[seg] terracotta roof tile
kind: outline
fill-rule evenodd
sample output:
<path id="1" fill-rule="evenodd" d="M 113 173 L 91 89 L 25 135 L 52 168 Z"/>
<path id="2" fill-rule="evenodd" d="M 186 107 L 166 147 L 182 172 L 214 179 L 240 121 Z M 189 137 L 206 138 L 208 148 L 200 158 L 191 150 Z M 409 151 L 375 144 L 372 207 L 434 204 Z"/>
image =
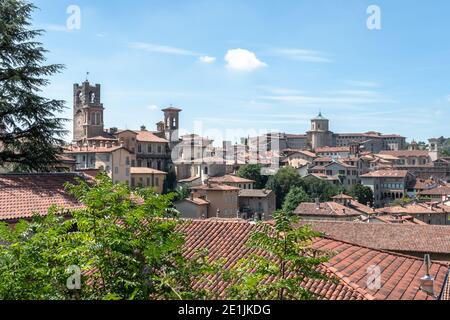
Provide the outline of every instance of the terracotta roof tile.
<path id="1" fill-rule="evenodd" d="M 0 174 L 0 221 L 23 219 L 32 217 L 34 212 L 41 215 L 47 214 L 49 208 L 53 205 L 64 207 L 66 209 L 75 209 L 82 208 L 82 205 L 66 192 L 64 186 L 65 182 L 75 183 L 75 177 L 82 177 L 76 174 L 62 173 L 53 173 L 51 174 Z"/>
<path id="2" fill-rule="evenodd" d="M 144 142 L 163 143 L 168 143 L 169 141 L 165 139 L 159 137 L 152 132 L 150 131 L 144 130 L 142 131 L 135 131 L 137 134 L 136 140 L 140 142 Z"/>
<path id="3" fill-rule="evenodd" d="M 167 175 L 167 173 L 163 171 L 157 170 L 152 168 L 142 167 L 131 167 L 130 169 L 130 173 L 133 174 L 154 174 Z"/>
<path id="4" fill-rule="evenodd" d="M 315 203 L 302 203 L 294 210 L 294 214 L 302 216 L 309 216 L 334 217 L 341 217 L 352 216 L 357 217 L 361 216 L 361 212 L 355 210 L 349 207 L 340 204 L 335 202 L 326 202 L 324 203 L 320 203 L 320 207 Z"/>
<path id="5" fill-rule="evenodd" d="M 312 226 L 312 228 L 329 236 L 337 240 L 346 241 L 371 248 L 401 252 L 433 253 L 450 254 L 450 229 L 446 226 L 417 225 L 411 224 L 384 224 L 372 223 L 324 221 L 310 221 L 304 223 Z"/>
<path id="6" fill-rule="evenodd" d="M 408 171 L 406 170 L 379 170 L 371 172 L 360 176 L 361 178 L 372 177 L 379 177 L 381 178 L 386 177 L 390 177 L 394 178 L 399 177 L 406 177 L 408 173 Z"/>
<path id="7" fill-rule="evenodd" d="M 256 197 L 263 198 L 268 197 L 271 193 L 272 195 L 272 190 L 250 189 L 241 189 L 239 192 L 239 197 Z"/>
<path id="8" fill-rule="evenodd" d="M 237 176 L 231 175 L 223 175 L 225 176 L 217 177 L 212 177 L 208 180 L 213 183 L 252 183 L 256 182 L 254 180 L 246 179 Z"/>
<path id="9" fill-rule="evenodd" d="M 399 150 L 397 151 L 381 151 L 380 154 L 383 155 L 387 155 L 399 158 L 410 157 L 428 157 L 429 155 L 429 151 L 425 150 Z"/>
<path id="10" fill-rule="evenodd" d="M 193 190 L 203 190 L 222 191 L 239 191 L 240 189 L 236 187 L 226 185 L 216 184 L 211 184 L 209 185 L 196 186 L 190 188 Z"/>
<path id="11" fill-rule="evenodd" d="M 319 238 L 314 241 L 314 248 L 322 250 L 331 250 L 333 254 L 331 259 L 319 269 L 329 275 L 335 275 L 339 280 L 337 284 L 321 281 L 314 281 L 307 279 L 301 284 L 318 295 L 321 299 L 344 300 L 351 300 L 374 299 L 385 300 L 397 298 L 402 300 L 411 299 L 425 300 L 433 298 L 419 290 L 420 277 L 424 275 L 425 269 L 421 259 L 369 248 L 329 238 Z M 208 249 L 210 257 L 214 259 L 225 258 L 227 262 L 224 266 L 228 268 L 233 265 L 240 259 L 254 250 L 245 245 L 251 233 L 256 227 L 255 225 L 244 221 L 204 220 L 187 222 L 181 226 L 179 230 L 186 234 L 186 254 L 189 258 L 199 249 Z M 447 272 L 447 265 L 433 262 L 431 270 L 436 279 L 436 291 L 440 292 L 443 286 Z M 380 266 L 381 287 L 377 289 L 368 288 L 368 268 L 374 265 Z M 221 295 L 226 289 L 226 285 L 214 276 L 211 288 Z"/>

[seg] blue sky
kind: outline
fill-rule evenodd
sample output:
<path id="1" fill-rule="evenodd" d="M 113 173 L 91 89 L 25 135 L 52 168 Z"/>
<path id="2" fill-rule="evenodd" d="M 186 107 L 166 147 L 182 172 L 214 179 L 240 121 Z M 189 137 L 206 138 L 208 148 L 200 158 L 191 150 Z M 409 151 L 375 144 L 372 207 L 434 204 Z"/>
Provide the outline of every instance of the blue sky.
<path id="1" fill-rule="evenodd" d="M 111 1 L 89 0 L 41 0 L 33 2 L 40 8 L 34 15 L 34 26 L 48 30 L 41 40 L 49 51 L 49 62 L 66 64 L 64 72 L 51 78 L 52 84 L 44 91 L 49 97 L 67 100 L 68 111 L 62 116 L 71 117 L 73 83 L 82 82 L 88 70 L 91 82 L 102 83 L 102 99 L 106 108 L 105 119 L 106 127 L 138 128 L 143 124 L 152 129 L 161 118 L 160 108 L 172 104 L 184 110 L 181 117 L 183 130 L 192 131 L 202 123 L 203 133 L 215 130 L 277 130 L 292 133 L 302 133 L 309 129 L 309 119 L 320 111 L 331 120 L 331 130 L 338 132 L 363 132 L 371 130 L 405 135 L 410 139 L 423 140 L 435 136 L 450 136 L 450 42 L 448 36 L 450 29 L 450 2 L 446 0 L 425 1 L 303 0 L 258 1 L 252 0 L 149 0 Z M 369 30 L 366 25 L 368 5 L 377 4 L 381 10 L 381 30 Z M 69 31 L 65 26 L 69 15 L 66 11 L 69 5 L 77 5 L 81 10 L 81 29 Z"/>

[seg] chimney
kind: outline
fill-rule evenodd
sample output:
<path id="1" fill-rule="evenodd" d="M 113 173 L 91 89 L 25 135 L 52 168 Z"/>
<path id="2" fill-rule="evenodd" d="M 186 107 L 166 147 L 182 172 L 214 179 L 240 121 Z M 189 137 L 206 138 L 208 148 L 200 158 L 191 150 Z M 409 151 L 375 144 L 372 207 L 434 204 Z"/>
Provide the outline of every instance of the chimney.
<path id="1" fill-rule="evenodd" d="M 317 198 L 315 200 L 316 209 L 319 210 L 320 208 L 320 200 L 321 199 Z"/>
<path id="2" fill-rule="evenodd" d="M 146 127 L 147 126 L 143 125 L 140 127 L 141 131 L 146 131 Z"/>
<path id="3" fill-rule="evenodd" d="M 431 266 L 431 262 L 430 255 L 426 254 L 424 258 L 424 262 L 426 269 L 426 275 L 420 279 L 420 289 L 429 295 L 434 297 L 434 284 L 435 280 L 433 276 L 430 275 L 430 271 L 429 270 Z"/>
<path id="4" fill-rule="evenodd" d="M 216 218 L 219 218 L 220 214 L 220 209 L 217 209 L 216 216 Z"/>

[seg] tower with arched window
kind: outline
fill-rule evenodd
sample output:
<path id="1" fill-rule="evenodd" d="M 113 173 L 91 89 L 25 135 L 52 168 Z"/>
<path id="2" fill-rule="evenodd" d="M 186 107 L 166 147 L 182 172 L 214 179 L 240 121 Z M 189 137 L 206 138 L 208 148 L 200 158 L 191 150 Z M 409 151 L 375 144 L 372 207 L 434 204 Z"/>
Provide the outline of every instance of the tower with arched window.
<path id="1" fill-rule="evenodd" d="M 179 115 L 182 110 L 182 109 L 177 108 L 173 107 L 169 107 L 162 110 L 164 113 L 164 128 L 165 138 L 169 141 L 169 145 L 172 147 L 174 145 L 178 143 L 179 137 Z"/>
<path id="2" fill-rule="evenodd" d="M 104 125 L 103 118 L 104 108 L 101 102 L 101 87 L 99 83 L 94 86 L 92 86 L 87 80 L 80 85 L 78 84 L 74 84 L 73 93 L 74 94 L 73 101 L 73 141 L 78 142 L 90 138 L 102 135 L 104 131 Z"/>
<path id="3" fill-rule="evenodd" d="M 327 118 L 323 117 L 321 111 L 318 116 L 312 119 L 311 120 L 311 130 L 307 132 L 309 146 L 313 149 L 329 146 L 333 146 L 333 133 L 329 129 L 329 121 Z"/>

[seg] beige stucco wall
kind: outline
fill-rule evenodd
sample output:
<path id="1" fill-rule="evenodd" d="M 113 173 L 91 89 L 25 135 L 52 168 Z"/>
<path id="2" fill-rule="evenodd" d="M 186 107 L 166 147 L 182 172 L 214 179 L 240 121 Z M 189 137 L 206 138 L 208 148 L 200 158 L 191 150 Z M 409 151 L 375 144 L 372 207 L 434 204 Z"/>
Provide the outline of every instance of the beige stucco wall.
<path id="1" fill-rule="evenodd" d="M 181 218 L 190 219 L 199 219 L 206 218 L 208 214 L 208 207 L 207 205 L 203 205 L 201 206 L 193 204 L 193 203 L 186 200 L 182 200 L 175 203 L 175 205 L 176 209 L 180 212 L 181 216 Z"/>
<path id="2" fill-rule="evenodd" d="M 236 190 L 231 191 L 209 190 L 199 190 L 194 193 L 195 197 L 205 196 L 210 203 L 208 210 L 208 218 L 216 217 L 217 211 L 219 208 L 220 212 L 219 218 L 235 218 L 237 214 L 238 208 L 238 191 Z"/>
<path id="3" fill-rule="evenodd" d="M 164 188 L 164 184 L 166 175 L 164 174 L 145 174 L 141 173 L 139 174 L 132 174 L 131 177 L 131 184 L 129 184 L 133 187 L 149 187 L 154 188 L 155 192 L 159 193 L 160 194 L 163 192 Z"/>

